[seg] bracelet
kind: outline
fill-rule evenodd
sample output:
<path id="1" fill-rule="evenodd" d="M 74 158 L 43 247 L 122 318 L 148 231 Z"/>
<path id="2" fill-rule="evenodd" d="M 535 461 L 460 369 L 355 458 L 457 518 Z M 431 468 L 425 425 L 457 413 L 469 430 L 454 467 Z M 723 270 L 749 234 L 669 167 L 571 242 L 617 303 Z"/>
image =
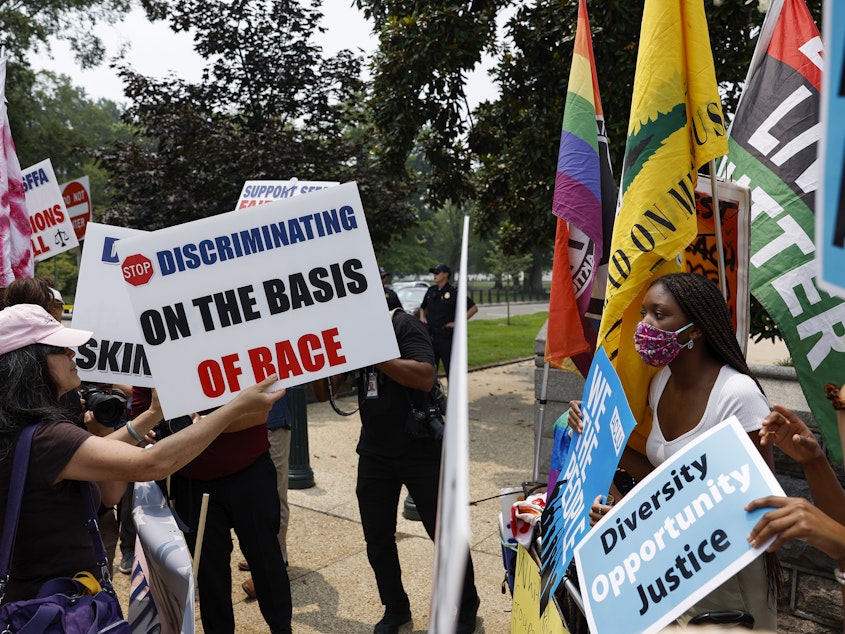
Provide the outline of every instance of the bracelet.
<path id="1" fill-rule="evenodd" d="M 843 573 L 838 567 L 834 569 L 834 579 L 840 584 L 844 586 L 845 586 L 845 573 Z"/>
<path id="2" fill-rule="evenodd" d="M 146 439 L 140 435 L 138 433 L 132 426 L 130 421 L 127 421 L 125 427 L 128 432 L 129 432 L 130 436 L 138 442 L 142 442 Z"/>
<path id="3" fill-rule="evenodd" d="M 825 384 L 825 395 L 831 402 L 834 409 L 839 410 L 845 410 L 845 401 L 840 396 L 840 387 L 832 383 Z"/>

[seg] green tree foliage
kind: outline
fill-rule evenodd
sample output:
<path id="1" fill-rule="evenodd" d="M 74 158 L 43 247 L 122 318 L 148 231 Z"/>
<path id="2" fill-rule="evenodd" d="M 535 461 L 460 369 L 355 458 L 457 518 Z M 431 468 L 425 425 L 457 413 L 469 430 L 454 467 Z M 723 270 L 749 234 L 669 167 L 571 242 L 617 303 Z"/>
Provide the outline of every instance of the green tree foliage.
<path id="1" fill-rule="evenodd" d="M 35 269 L 35 276 L 50 276 L 56 284 L 58 289 L 62 294 L 65 303 L 72 304 L 76 291 L 79 269 L 79 260 L 80 254 L 79 249 L 75 248 L 61 253 L 47 260 L 37 263 Z"/>
<path id="2" fill-rule="evenodd" d="M 356 5 L 374 20 L 380 44 L 373 61 L 374 79 L 370 103 L 374 122 L 385 140 L 380 152 L 386 167 L 400 178 L 405 173 L 407 156 L 418 148 L 431 169 L 426 177 L 426 199 L 432 206 L 442 206 L 448 200 L 459 202 L 471 195 L 471 158 L 465 140 L 468 127 L 465 87 L 466 74 L 479 64 L 482 52 L 494 43 L 496 8 L 506 2 L 489 0 L 438 2 L 356 0 Z"/>
<path id="3" fill-rule="evenodd" d="M 124 68 L 122 72 L 130 104 L 125 119 L 141 132 L 132 142 L 121 142 L 97 155 L 112 174 L 113 204 L 107 215 L 109 222 L 147 229 L 154 229 L 232 210 L 246 179 L 357 180 L 374 243 L 385 246 L 415 221 L 416 215 L 408 200 L 413 200 L 414 182 L 388 179 L 377 155 L 375 133 L 363 107 L 366 89 L 360 78 L 361 60 L 346 50 L 327 60 L 309 38 L 319 26 L 320 12 L 291 1 L 250 0 L 229 1 L 183 0 L 176 2 L 146 0 L 142 3 L 152 18 L 167 19 L 175 30 L 192 32 L 196 49 L 207 62 L 201 84 L 192 85 L 172 79 L 153 81 Z"/>
<path id="4" fill-rule="evenodd" d="M 131 139 L 132 131 L 120 121 L 120 107 L 113 102 L 105 99 L 94 101 L 88 98 L 84 90 L 72 84 L 70 77 L 43 71 L 33 77 L 26 117 L 19 121 L 14 139 L 20 163 L 24 167 L 50 158 L 57 177 L 61 182 L 98 170 L 88 155 L 88 148 L 100 146 L 118 139 Z M 16 113 L 10 113 L 16 120 L 20 118 Z"/>
<path id="5" fill-rule="evenodd" d="M 108 100 L 91 101 L 82 89 L 72 85 L 69 76 L 43 72 L 31 75 L 32 83 L 28 88 L 30 96 L 26 103 L 26 117 L 21 117 L 18 112 L 10 112 L 11 121 L 18 124 L 14 139 L 19 160 L 23 169 L 50 157 L 58 181 L 62 182 L 87 175 L 90 180 L 92 202 L 96 219 L 108 203 L 105 187 L 106 173 L 89 155 L 90 149 L 120 139 L 131 139 L 131 130 L 120 121 L 119 106 Z M 38 264 L 36 274 L 53 276 L 63 294 L 69 297 L 74 296 L 78 271 L 78 253 L 66 252 Z"/>
<path id="6" fill-rule="evenodd" d="M 0 3 L 0 44 L 6 46 L 11 60 L 27 67 L 26 55 L 39 46 L 49 50 L 51 37 L 68 41 L 76 59 L 83 67 L 91 67 L 102 63 L 105 52 L 102 42 L 95 34 L 93 27 L 100 23 L 112 24 L 120 20 L 130 9 L 131 0 L 7 0 Z"/>
<path id="7" fill-rule="evenodd" d="M 22 140 L 24 123 L 32 119 L 30 107 L 34 98 L 33 91 L 36 86 L 36 76 L 29 62 L 29 56 L 36 50 L 49 50 L 53 38 L 68 40 L 78 63 L 84 67 L 94 67 L 103 61 L 105 48 L 93 29 L 98 24 L 109 24 L 119 21 L 130 8 L 130 0 L 12 0 L 0 2 L 0 47 L 5 47 L 9 59 L 5 90 L 10 116 L 10 125 L 19 153 L 25 150 Z"/>

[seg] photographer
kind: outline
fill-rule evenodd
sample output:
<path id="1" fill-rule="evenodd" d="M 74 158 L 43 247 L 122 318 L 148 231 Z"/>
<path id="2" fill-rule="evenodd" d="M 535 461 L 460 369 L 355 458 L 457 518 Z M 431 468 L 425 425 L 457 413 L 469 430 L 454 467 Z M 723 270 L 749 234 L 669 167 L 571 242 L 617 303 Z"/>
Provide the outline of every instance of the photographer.
<path id="1" fill-rule="evenodd" d="M 394 310 L 392 321 L 401 356 L 358 371 L 356 378 L 362 429 L 357 449 L 359 460 L 356 492 L 369 561 L 375 575 L 381 601 L 385 608 L 384 617 L 375 625 L 374 634 L 394 634 L 402 624 L 411 620 L 410 603 L 403 587 L 395 535 L 401 486 L 405 485 L 415 502 L 428 535 L 434 540 L 442 442 L 442 419 L 430 393 L 435 383 L 434 355 L 431 340 L 423 323 L 401 310 Z M 474 631 L 479 601 L 475 587 L 472 563 L 468 556 L 457 634 L 468 634 Z M 325 379 L 311 383 L 317 400 L 326 401 L 342 385 L 344 375 L 332 376 L 330 385 Z"/>
<path id="2" fill-rule="evenodd" d="M 161 409 L 156 396 L 149 412 L 129 423 L 127 419 L 127 394 L 133 395 L 132 388 L 125 385 L 85 382 L 78 390 L 65 395 L 65 402 L 73 402 L 74 397 L 80 412 L 78 419 L 91 434 L 135 445 L 139 444 L 137 437 L 143 438 L 161 418 Z M 128 509 L 131 514 L 131 492 L 133 484 L 120 481 L 102 481 L 98 483 L 102 498 L 98 511 L 98 522 L 109 562 L 113 562 L 117 548 L 118 540 L 123 530 L 123 520 L 121 513 L 128 497 Z M 129 553 L 122 553 L 118 568 L 121 572 L 130 573 L 134 558 L 134 534 Z M 127 423 L 132 431 L 127 429 Z"/>

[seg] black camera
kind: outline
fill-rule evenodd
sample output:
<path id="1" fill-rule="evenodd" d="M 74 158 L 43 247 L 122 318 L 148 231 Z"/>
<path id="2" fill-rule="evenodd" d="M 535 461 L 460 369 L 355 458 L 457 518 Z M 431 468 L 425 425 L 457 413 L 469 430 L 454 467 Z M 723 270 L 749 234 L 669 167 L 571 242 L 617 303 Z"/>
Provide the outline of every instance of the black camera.
<path id="1" fill-rule="evenodd" d="M 157 423 L 153 429 L 156 439 L 159 440 L 174 434 L 191 425 L 193 421 L 190 416 L 184 415 L 173 419 L 164 419 Z"/>
<path id="2" fill-rule="evenodd" d="M 444 422 L 440 410 L 437 406 L 433 405 L 425 409 L 412 408 L 406 421 L 405 431 L 411 437 L 416 439 L 425 438 L 433 439 L 438 441 L 442 440 L 444 431 Z"/>
<path id="3" fill-rule="evenodd" d="M 95 385 L 85 385 L 80 391 L 80 396 L 85 402 L 85 408 L 93 413 L 94 417 L 101 425 L 114 428 L 118 426 L 125 416 L 127 399 L 124 393 L 118 389 L 111 389 L 111 395 Z"/>

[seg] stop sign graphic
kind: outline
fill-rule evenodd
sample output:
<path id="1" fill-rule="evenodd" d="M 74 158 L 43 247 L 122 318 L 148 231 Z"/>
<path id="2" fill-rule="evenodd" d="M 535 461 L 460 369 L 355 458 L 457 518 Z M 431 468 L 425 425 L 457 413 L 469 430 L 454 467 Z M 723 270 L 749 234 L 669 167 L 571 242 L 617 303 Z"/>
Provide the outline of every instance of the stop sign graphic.
<path id="1" fill-rule="evenodd" d="M 124 278 L 128 283 L 134 286 L 138 286 L 143 285 L 149 282 L 153 274 L 153 265 L 149 258 L 141 254 L 134 254 L 126 257 L 121 266 Z"/>
<path id="2" fill-rule="evenodd" d="M 81 179 L 72 181 L 63 185 L 62 192 L 62 196 L 67 210 L 76 234 L 77 240 L 83 241 L 87 224 L 91 219 L 91 202 L 88 189 L 88 176 Z"/>

